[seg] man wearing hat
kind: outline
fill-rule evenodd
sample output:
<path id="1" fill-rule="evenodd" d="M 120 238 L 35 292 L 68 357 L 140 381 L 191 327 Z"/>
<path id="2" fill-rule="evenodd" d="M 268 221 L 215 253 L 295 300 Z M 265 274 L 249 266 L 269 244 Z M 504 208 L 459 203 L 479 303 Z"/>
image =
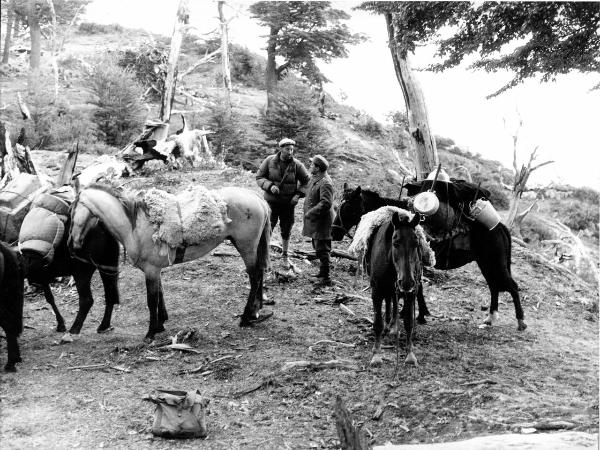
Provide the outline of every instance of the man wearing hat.
<path id="1" fill-rule="evenodd" d="M 333 204 L 334 191 L 332 181 L 327 171 L 329 163 L 322 155 L 317 155 L 312 158 L 309 170 L 311 174 L 304 205 L 304 218 L 303 235 L 311 238 L 313 247 L 320 262 L 320 270 L 315 277 L 320 285 L 331 285 L 330 270 L 331 232 L 334 215 Z"/>
<path id="2" fill-rule="evenodd" d="M 303 197 L 309 178 L 308 172 L 304 165 L 297 159 L 293 157 L 295 143 L 292 139 L 284 138 L 278 144 L 280 149 L 276 154 L 268 156 L 262 163 L 256 175 L 257 185 L 264 190 L 264 197 L 271 209 L 271 226 L 273 230 L 279 220 L 282 242 L 283 264 L 286 269 L 291 267 L 288 257 L 289 240 L 294 220 L 294 210 L 299 198 Z"/>

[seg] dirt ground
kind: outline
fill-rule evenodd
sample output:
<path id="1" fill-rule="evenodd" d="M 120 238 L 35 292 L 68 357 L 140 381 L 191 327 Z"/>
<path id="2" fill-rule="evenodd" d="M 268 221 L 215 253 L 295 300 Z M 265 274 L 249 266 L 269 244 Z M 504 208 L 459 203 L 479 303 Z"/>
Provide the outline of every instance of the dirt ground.
<path id="1" fill-rule="evenodd" d="M 334 287 L 315 290 L 307 276 L 317 270 L 308 260 L 294 260 L 302 272 L 295 280 L 273 275 L 281 266 L 280 256 L 274 251 L 267 291 L 277 304 L 265 308 L 274 312 L 273 317 L 249 329 L 237 326 L 249 285 L 242 261 L 231 245 L 223 244 L 209 257 L 163 270 L 164 293 L 170 317 L 158 343 L 182 330 L 196 330 L 190 343 L 199 353 L 164 351 L 143 343 L 148 321 L 143 274 L 126 262 L 121 265 L 120 283 L 121 304 L 113 316 L 114 330 L 107 334 L 95 333 L 103 311 L 102 286 L 96 274 L 92 283 L 96 302 L 77 342 L 59 345 L 61 334 L 54 331 L 54 319 L 41 293 L 27 295 L 25 307 L 25 331 L 21 339 L 23 360 L 16 374 L 0 374 L 0 447 L 8 449 L 41 448 L 335 448 L 339 446 L 332 406 L 338 394 L 374 444 L 454 441 L 475 436 L 520 431 L 527 423 L 545 420 L 572 421 L 575 430 L 598 433 L 598 331 L 597 292 L 585 284 L 574 283 L 531 263 L 518 254 L 513 254 L 513 273 L 520 287 L 528 330 L 519 333 L 510 296 L 502 293 L 498 326 L 481 327 L 490 295 L 475 263 L 451 272 L 438 272 L 425 284 L 425 296 L 433 316 L 416 331 L 417 368 L 396 364 L 395 339 L 387 338 L 383 367 L 370 368 L 372 333 L 368 320 L 373 314 L 365 279 L 355 285 L 353 261 L 335 258 Z M 210 401 L 207 423 L 210 435 L 203 441 L 170 441 L 151 436 L 154 405 L 140 400 L 156 388 L 199 389 Z M 255 188 L 253 175 L 233 168 L 222 171 L 164 172 L 133 181 L 127 186 L 135 190 L 153 185 L 173 192 L 193 181 L 211 187 L 234 185 Z M 336 359 L 350 360 L 356 368 L 280 371 L 283 364 L 294 360 L 326 361 Z M 61 282 L 53 286 L 58 305 L 69 324 L 74 319 L 78 302 L 75 288 Z M 295 224 L 293 247 L 309 250 L 311 245 L 299 237 L 301 226 Z M 346 293 L 366 297 L 344 302 L 354 317 L 338 305 Z M 184 373 L 228 355 L 199 373 Z M 1 340 L 0 359 L 5 360 L 5 340 Z M 74 367 L 106 364 L 83 370 Z M 400 345 L 400 361 L 404 359 L 404 345 Z M 348 241 L 335 245 L 345 250 Z"/>

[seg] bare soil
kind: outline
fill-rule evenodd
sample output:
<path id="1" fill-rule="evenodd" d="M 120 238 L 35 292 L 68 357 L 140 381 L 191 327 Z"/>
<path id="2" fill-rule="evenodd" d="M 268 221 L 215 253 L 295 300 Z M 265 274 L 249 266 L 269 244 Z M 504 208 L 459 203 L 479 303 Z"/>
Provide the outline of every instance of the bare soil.
<path id="1" fill-rule="evenodd" d="M 21 339 L 23 360 L 16 374 L 0 374 L 0 447 L 8 449 L 45 448 L 336 448 L 339 444 L 333 414 L 334 399 L 340 395 L 356 421 L 374 443 L 442 442 L 489 434 L 518 432 L 525 423 L 543 420 L 572 421 L 575 430 L 598 433 L 598 292 L 587 284 L 567 280 L 513 252 L 513 273 L 520 287 L 528 330 L 518 333 L 512 302 L 506 293 L 501 297 L 499 325 L 480 328 L 490 296 L 475 263 L 450 272 L 438 272 L 425 284 L 426 299 L 433 316 L 415 332 L 418 367 L 405 366 L 402 336 L 398 364 L 394 338 L 387 338 L 383 367 L 370 368 L 372 333 L 366 317 L 373 316 L 366 279 L 355 285 L 354 261 L 335 259 L 333 288 L 315 289 L 307 277 L 317 269 L 308 260 L 294 260 L 302 272 L 295 280 L 273 275 L 282 268 L 280 257 L 274 251 L 267 293 L 277 304 L 265 307 L 275 315 L 250 329 L 237 326 L 249 286 L 242 261 L 231 245 L 224 244 L 202 259 L 163 270 L 163 284 L 170 318 L 156 342 L 164 342 L 181 330 L 196 330 L 190 343 L 199 353 L 164 351 L 143 343 L 148 321 L 143 273 L 126 262 L 121 265 L 120 283 L 121 305 L 114 314 L 113 329 L 108 335 L 95 333 L 103 311 L 102 287 L 97 274 L 92 282 L 96 301 L 78 341 L 60 346 L 53 317 L 41 293 L 27 295 L 25 309 L 26 329 Z M 157 388 L 198 389 L 210 400 L 206 440 L 171 441 L 153 437 L 150 431 L 155 406 L 140 399 Z M 219 171 L 160 172 L 131 182 L 128 186 L 134 190 L 156 185 L 172 192 L 193 182 L 210 187 L 233 185 L 255 188 L 253 175 L 238 169 Z M 350 360 L 357 369 L 295 370 L 280 372 L 283 363 L 297 360 L 326 361 L 336 359 Z M 61 282 L 53 286 L 58 305 L 69 323 L 74 319 L 78 302 L 75 288 Z M 310 250 L 310 244 L 300 238 L 300 223 L 295 224 L 293 248 Z M 347 293 L 367 297 L 345 302 L 357 316 L 349 315 L 337 303 Z M 184 373 L 223 356 L 233 356 L 208 366 L 202 373 Z M 0 359 L 5 359 L 5 340 L 1 340 Z M 106 363 L 102 368 L 72 369 Z M 348 241 L 335 245 L 345 250 Z M 343 346 L 321 340 L 354 345 Z"/>

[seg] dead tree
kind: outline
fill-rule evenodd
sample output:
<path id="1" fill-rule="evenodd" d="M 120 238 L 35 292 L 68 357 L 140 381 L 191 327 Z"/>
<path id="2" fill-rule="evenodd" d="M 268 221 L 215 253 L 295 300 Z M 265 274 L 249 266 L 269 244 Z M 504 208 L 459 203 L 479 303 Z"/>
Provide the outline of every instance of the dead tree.
<path id="1" fill-rule="evenodd" d="M 390 49 L 395 70 L 405 101 L 409 126 L 409 134 L 413 149 L 415 166 L 417 173 L 417 180 L 422 180 L 440 164 L 434 136 L 430 129 L 427 109 L 422 89 L 410 66 L 408 51 L 397 43 L 396 35 L 402 32 L 395 28 L 393 14 L 387 12 L 385 16 L 388 32 Z"/>
<path id="2" fill-rule="evenodd" d="M 336 426 L 342 450 L 365 450 L 369 448 L 364 435 L 361 430 L 354 426 L 349 412 L 344 405 L 340 396 L 337 396 L 334 406 L 334 413 L 336 420 Z"/>
<path id="3" fill-rule="evenodd" d="M 179 6 L 177 12 L 177 19 L 175 23 L 171 41 L 168 63 L 167 73 L 164 91 L 162 97 L 160 113 L 160 120 L 164 122 L 168 123 L 170 119 L 172 106 L 175 92 L 177 66 L 184 30 L 189 21 L 189 11 L 188 0 L 180 0 Z"/>
<path id="4" fill-rule="evenodd" d="M 520 226 L 525 217 L 532 209 L 536 205 L 536 201 L 523 211 L 519 212 L 519 206 L 521 198 L 531 175 L 534 171 L 544 166 L 554 162 L 555 161 L 547 161 L 533 166 L 533 164 L 537 156 L 537 151 L 540 146 L 536 146 L 530 154 L 528 164 L 518 167 L 517 154 L 519 133 L 523 125 L 523 121 L 520 117 L 515 131 L 512 135 L 513 147 L 513 161 L 514 177 L 512 186 L 505 184 L 502 180 L 502 172 L 500 172 L 500 180 L 503 186 L 512 191 L 509 213 L 505 223 L 512 232 L 517 235 L 520 235 Z"/>
<path id="5" fill-rule="evenodd" d="M 231 89 L 232 91 L 229 58 L 228 25 L 223 12 L 224 1 L 218 1 L 218 8 L 221 31 L 221 54 L 222 76 L 225 94 L 226 117 L 229 119 L 231 115 Z"/>

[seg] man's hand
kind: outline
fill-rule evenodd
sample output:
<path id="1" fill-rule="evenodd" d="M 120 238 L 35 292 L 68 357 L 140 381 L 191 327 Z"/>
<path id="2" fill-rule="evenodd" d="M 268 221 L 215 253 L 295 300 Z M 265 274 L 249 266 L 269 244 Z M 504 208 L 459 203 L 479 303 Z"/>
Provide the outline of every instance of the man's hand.
<path id="1" fill-rule="evenodd" d="M 297 205 L 298 201 L 299 201 L 299 197 L 298 195 L 294 195 L 291 200 L 290 203 L 293 206 Z"/>
<path id="2" fill-rule="evenodd" d="M 279 188 L 277 186 L 273 185 L 270 188 L 271 193 L 275 195 L 278 195 L 280 192 Z"/>

